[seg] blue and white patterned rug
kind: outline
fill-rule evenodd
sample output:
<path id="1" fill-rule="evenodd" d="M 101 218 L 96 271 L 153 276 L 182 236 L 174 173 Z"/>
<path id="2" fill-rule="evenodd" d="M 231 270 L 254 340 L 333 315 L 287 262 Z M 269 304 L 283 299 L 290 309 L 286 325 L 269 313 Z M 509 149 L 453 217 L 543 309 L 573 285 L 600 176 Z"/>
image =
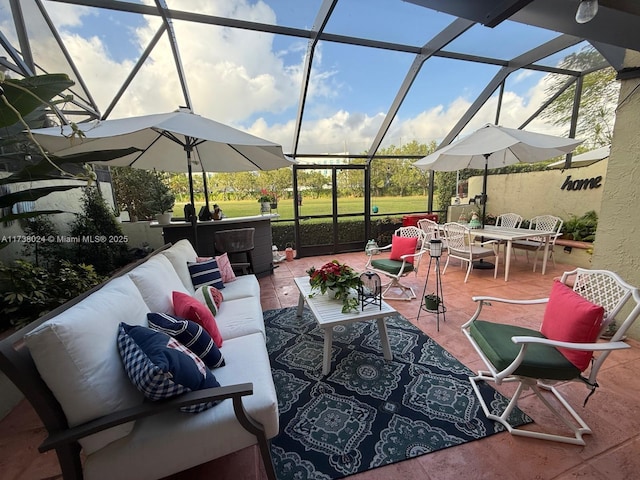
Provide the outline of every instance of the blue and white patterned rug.
<path id="1" fill-rule="evenodd" d="M 272 440 L 271 450 L 278 480 L 299 479 L 327 480 L 340 478 L 488 436 L 504 430 L 501 425 L 486 419 L 468 379 L 472 372 L 444 349 L 398 314 L 386 318 L 387 327 L 394 359 L 387 362 L 383 357 L 375 321 L 360 322 L 334 328 L 332 368 L 328 376 L 322 377 L 323 334 L 306 306 L 302 318 L 296 318 L 296 308 L 286 308 L 264 312 L 270 361 L 279 402 L 280 434 Z M 498 405 L 506 404 L 507 399 L 483 383 L 480 387 L 485 398 Z M 518 425 L 532 421 L 517 408 L 512 414 Z"/>

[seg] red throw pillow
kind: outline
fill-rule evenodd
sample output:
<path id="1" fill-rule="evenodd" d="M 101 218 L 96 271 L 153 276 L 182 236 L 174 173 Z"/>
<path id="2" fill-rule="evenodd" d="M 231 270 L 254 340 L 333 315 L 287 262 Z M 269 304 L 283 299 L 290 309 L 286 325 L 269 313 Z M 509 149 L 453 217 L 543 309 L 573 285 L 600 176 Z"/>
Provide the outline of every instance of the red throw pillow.
<path id="1" fill-rule="evenodd" d="M 394 235 L 392 237 L 392 247 L 390 256 L 390 260 L 402 261 L 401 255 L 413 254 L 415 253 L 417 244 L 417 237 L 401 237 Z M 409 263 L 413 263 L 414 257 L 409 257 L 405 260 Z"/>
<path id="2" fill-rule="evenodd" d="M 548 339 L 577 343 L 594 343 L 598 337 L 604 314 L 604 308 L 590 302 L 559 281 L 555 281 L 552 288 L 540 332 Z M 559 348 L 560 352 L 579 369 L 583 371 L 588 367 L 593 353 L 588 351 Z"/>
<path id="3" fill-rule="evenodd" d="M 209 308 L 196 299 L 185 293 L 174 291 L 172 295 L 175 315 L 182 318 L 190 320 L 200 325 L 210 334 L 218 348 L 222 347 L 223 340 L 214 317 Z"/>

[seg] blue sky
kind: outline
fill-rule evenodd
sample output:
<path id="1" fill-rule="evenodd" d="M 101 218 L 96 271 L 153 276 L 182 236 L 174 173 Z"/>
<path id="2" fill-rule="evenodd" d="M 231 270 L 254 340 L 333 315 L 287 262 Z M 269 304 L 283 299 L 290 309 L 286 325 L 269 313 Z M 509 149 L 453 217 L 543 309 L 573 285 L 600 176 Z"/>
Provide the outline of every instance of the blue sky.
<path id="1" fill-rule="evenodd" d="M 280 143 L 287 152 L 291 147 L 300 91 L 300 78 L 308 41 L 304 39 L 175 22 L 175 29 L 192 99 L 193 110 L 198 113 Z M 301 150 L 360 153 L 369 147 L 415 56 L 407 54 L 325 42 L 320 42 L 315 58 L 300 144 Z M 160 24 L 159 19 L 105 10 L 43 2 L 101 111 L 104 111 Z M 389 132 L 386 143 L 400 144 L 415 140 L 424 143 L 441 140 L 497 71 L 499 67 L 435 58 L 425 63 Z M 358 36 L 421 47 L 455 18 L 398 0 L 339 0 L 325 32 L 343 35 Z M 110 118 L 170 111 L 184 104 L 167 41 L 160 42 Z M 167 0 L 169 8 L 299 28 L 311 28 L 322 0 L 227 0 L 219 3 L 206 0 Z M 478 24 L 446 47 L 446 50 L 509 60 L 557 34 L 535 28 L 506 22 L 491 30 Z M 507 81 L 501 124 L 514 127 L 537 109 L 543 97 L 544 75 L 536 72 L 513 74 Z M 35 17 L 29 33 L 36 46 L 34 53 L 47 52 L 47 39 Z M 474 129 L 495 118 L 495 100 L 475 118 L 468 128 Z M 7 0 L 0 0 L 0 24 L 9 37 L 16 36 L 8 28 L 11 18 Z M 49 71 L 64 70 L 65 66 L 59 57 L 44 54 L 43 67 Z M 549 126 L 536 124 L 538 131 L 549 131 Z"/>

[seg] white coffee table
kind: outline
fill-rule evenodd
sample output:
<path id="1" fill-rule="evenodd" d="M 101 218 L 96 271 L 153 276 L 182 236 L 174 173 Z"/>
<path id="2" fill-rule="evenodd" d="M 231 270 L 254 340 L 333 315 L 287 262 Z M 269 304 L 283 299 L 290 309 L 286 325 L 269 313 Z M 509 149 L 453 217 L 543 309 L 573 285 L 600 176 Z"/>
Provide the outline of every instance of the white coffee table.
<path id="1" fill-rule="evenodd" d="M 385 360 L 389 360 L 393 358 L 390 346 L 384 316 L 396 313 L 395 309 L 382 300 L 382 307 L 375 305 L 367 305 L 363 311 L 360 307 L 357 312 L 341 313 L 342 302 L 332 298 L 328 295 L 314 294 L 310 299 L 311 288 L 308 276 L 293 278 L 300 293 L 297 312 L 297 316 L 301 317 L 305 301 L 319 325 L 324 331 L 323 365 L 322 374 L 328 376 L 331 366 L 333 327 L 337 325 L 342 325 L 360 321 L 376 319 L 381 343 Z"/>

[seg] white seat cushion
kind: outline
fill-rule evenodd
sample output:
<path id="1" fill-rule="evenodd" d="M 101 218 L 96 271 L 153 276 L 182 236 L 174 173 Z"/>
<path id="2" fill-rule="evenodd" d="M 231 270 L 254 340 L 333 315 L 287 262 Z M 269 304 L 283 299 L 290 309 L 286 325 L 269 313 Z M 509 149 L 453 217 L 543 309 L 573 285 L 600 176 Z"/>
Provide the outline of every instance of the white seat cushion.
<path id="1" fill-rule="evenodd" d="M 149 309 L 130 278 L 121 277 L 115 279 L 82 301 L 38 327 L 26 336 L 26 343 L 40 374 L 59 402 L 71 426 L 77 425 L 101 416 L 140 404 L 144 398 L 131 383 L 125 371 L 118 351 L 116 339 L 120 322 L 146 326 Z M 90 453 L 129 433 L 133 427 L 132 422 L 79 440 L 86 452 Z"/>
<path id="2" fill-rule="evenodd" d="M 88 456 L 84 466 L 84 477 L 88 480 L 134 479 L 139 480 L 161 478 L 256 444 L 256 437 L 245 430 L 236 420 L 231 399 L 227 399 L 217 406 L 197 414 L 187 414 L 175 411 L 138 420 L 131 434 Z M 268 439 L 274 437 L 279 431 L 277 399 L 271 376 L 270 364 L 262 335 L 255 334 L 226 341 L 221 349 L 226 359 L 226 365 L 215 370 L 216 377 L 223 386 L 249 382 L 253 383 L 253 394 L 243 398 L 245 409 L 256 420 L 264 425 Z M 164 463 L 164 457 L 171 460 Z"/>
<path id="3" fill-rule="evenodd" d="M 251 274 L 249 275 L 236 276 L 236 280 L 224 284 L 224 288 L 221 290 L 224 300 L 232 300 L 240 298 L 253 297 L 260 298 L 260 285 L 255 275 Z"/>
<path id="4" fill-rule="evenodd" d="M 163 252 L 162 255 L 166 256 L 173 266 L 178 276 L 189 293 L 193 295 L 195 292 L 187 266 L 187 262 L 196 262 L 197 258 L 197 254 L 190 242 L 185 239 L 179 241 Z"/>
<path id="5" fill-rule="evenodd" d="M 178 291 L 190 295 L 190 294 L 177 274 L 171 263 L 165 255 L 156 255 L 127 274 L 132 280 L 140 292 L 150 311 L 161 313 L 167 313 L 173 315 L 174 311 L 172 299 L 172 291 Z"/>
<path id="6" fill-rule="evenodd" d="M 260 332 L 266 341 L 266 336 L 262 309 L 259 300 L 255 298 L 239 298 L 232 300 L 224 300 L 221 304 L 218 312 L 215 317 L 218 328 L 225 342 L 229 339 Z"/>

